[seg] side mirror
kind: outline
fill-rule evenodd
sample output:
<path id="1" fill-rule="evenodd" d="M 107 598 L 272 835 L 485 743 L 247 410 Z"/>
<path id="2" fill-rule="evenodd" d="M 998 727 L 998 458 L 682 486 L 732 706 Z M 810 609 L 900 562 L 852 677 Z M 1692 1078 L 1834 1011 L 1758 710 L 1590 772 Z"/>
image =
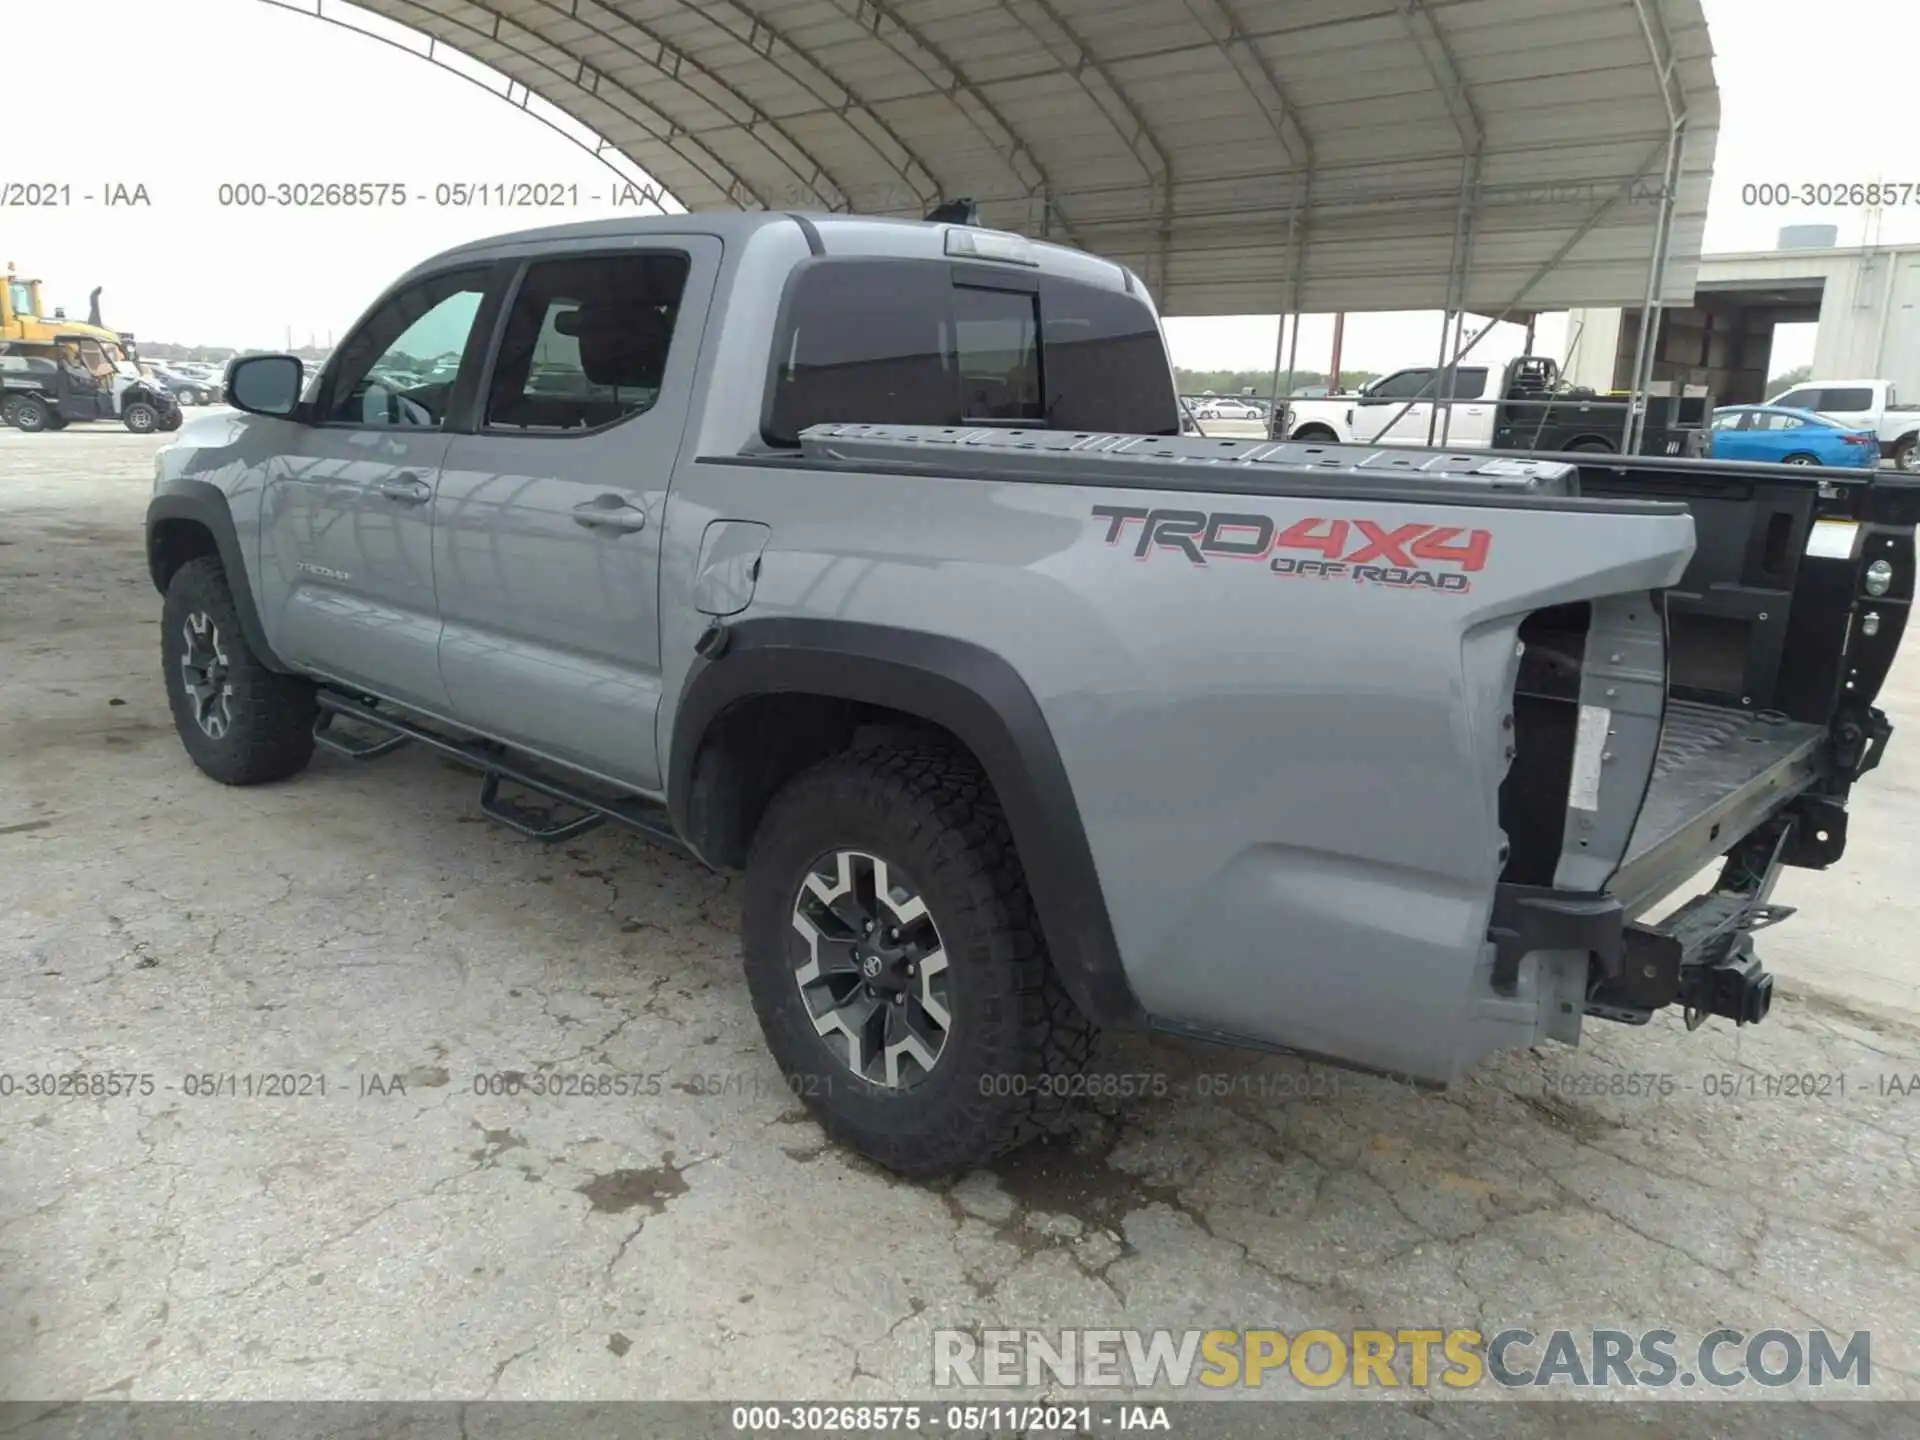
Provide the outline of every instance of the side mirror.
<path id="1" fill-rule="evenodd" d="M 303 378 L 303 364 L 298 358 L 286 355 L 262 355 L 242 358 L 231 362 L 226 378 L 226 398 L 234 407 L 243 411 L 279 418 L 292 417 L 299 404 Z"/>

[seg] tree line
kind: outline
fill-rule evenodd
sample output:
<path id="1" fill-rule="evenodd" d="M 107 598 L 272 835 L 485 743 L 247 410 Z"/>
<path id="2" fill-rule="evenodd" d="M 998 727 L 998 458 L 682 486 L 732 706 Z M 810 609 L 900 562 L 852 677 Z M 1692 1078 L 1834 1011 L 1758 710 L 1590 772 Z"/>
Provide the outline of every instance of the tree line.
<path id="1" fill-rule="evenodd" d="M 1200 395 L 1209 391 L 1220 396 L 1236 396 L 1251 388 L 1256 396 L 1265 397 L 1273 394 L 1274 376 L 1272 370 L 1198 370 L 1176 366 L 1175 375 L 1179 393 L 1186 395 Z M 1302 369 L 1292 373 L 1292 390 L 1328 386 L 1324 372 Z M 1368 370 L 1342 369 L 1337 389 L 1349 390 L 1381 373 Z M 1280 377 L 1284 389 L 1286 376 L 1283 370 Z"/>

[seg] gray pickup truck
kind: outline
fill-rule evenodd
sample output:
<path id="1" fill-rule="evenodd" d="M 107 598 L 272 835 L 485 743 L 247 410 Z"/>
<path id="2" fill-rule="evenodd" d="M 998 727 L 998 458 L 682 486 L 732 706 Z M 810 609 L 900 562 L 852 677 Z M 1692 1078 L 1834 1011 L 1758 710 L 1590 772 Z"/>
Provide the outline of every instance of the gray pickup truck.
<path id="1" fill-rule="evenodd" d="M 1826 867 L 1843 853 L 1850 784 L 1878 761 L 1891 727 L 1873 704 L 1907 622 L 1920 496 L 1902 477 L 1696 462 L 1475 454 L 1185 437 L 1156 310 L 1135 275 L 1095 257 L 969 226 L 767 214 L 674 216 L 543 229 L 464 246 L 417 267 L 375 304 L 316 378 L 286 355 L 241 359 L 227 377 L 232 413 L 199 418 L 159 453 L 147 531 L 171 708 L 192 761 L 228 785 L 285 780 L 322 748 L 363 760 L 412 742 L 453 754 L 479 773 L 485 814 L 540 839 L 614 820 L 743 875 L 745 977 L 775 1059 L 828 1131 L 901 1173 L 933 1174 L 981 1160 L 1043 1130 L 1100 1025 L 1292 1051 L 1441 1086 L 1499 1047 L 1578 1039 L 1585 1016 L 1642 1024 L 1661 1009 L 1756 1022 L 1772 996 L 1747 936 L 1785 913 L 1768 898 L 1781 866 Z M 1643 918 L 1721 856 L 1701 895 L 1656 922 Z"/>

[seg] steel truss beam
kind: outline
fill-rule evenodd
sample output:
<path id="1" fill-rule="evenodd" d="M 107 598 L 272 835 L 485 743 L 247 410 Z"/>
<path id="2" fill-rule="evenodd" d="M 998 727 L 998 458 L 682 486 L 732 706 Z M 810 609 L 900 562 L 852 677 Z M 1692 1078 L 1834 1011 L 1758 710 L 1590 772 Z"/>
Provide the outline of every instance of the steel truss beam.
<path id="1" fill-rule="evenodd" d="M 944 50 L 896 11 L 888 0 L 832 0 L 833 4 L 902 57 L 937 90 L 948 95 L 971 125 L 997 150 L 1007 155 L 1027 200 L 1039 199 L 1043 204 L 1042 234 L 1056 221 L 1069 241 L 1076 242 L 1069 220 L 1059 207 L 1057 186 L 1049 172 L 997 106 Z"/>
<path id="2" fill-rule="evenodd" d="M 1174 169 L 1150 123 L 1051 0 L 996 0 L 1000 9 L 1027 29 L 1085 93 L 1137 161 L 1157 197 L 1156 246 L 1146 280 L 1150 290 L 1159 290 L 1166 276 L 1172 237 Z"/>
<path id="3" fill-rule="evenodd" d="M 571 72 L 534 57 L 523 45 L 512 56 L 513 63 L 548 73 L 559 88 L 607 105 L 674 156 L 687 162 L 732 204 L 741 208 L 770 208 L 766 197 L 722 158 L 690 135 L 650 102 L 613 77 L 582 63 Z M 500 35 L 507 26 L 539 44 L 542 49 L 557 47 L 518 20 L 492 9 L 480 0 L 462 0 L 467 7 L 489 16 L 495 23 L 487 30 L 434 10 L 423 0 L 382 0 L 418 14 L 422 18 L 408 23 L 420 33 L 459 45 L 457 33 L 472 37 L 462 48 L 472 58 L 532 91 L 533 87 L 501 63 L 479 59 L 479 46 L 507 44 Z M 641 112 L 637 115 L 602 92 L 610 88 Z M 682 149 L 682 141 L 699 153 L 698 158 Z"/>
<path id="4" fill-rule="evenodd" d="M 467 71 L 448 64 L 436 55 L 433 38 L 419 31 L 428 42 L 428 50 L 417 50 L 394 39 L 324 12 L 325 0 L 312 0 L 313 9 L 295 0 L 262 0 L 267 4 L 303 18 L 320 21 L 397 50 L 413 58 L 427 62 L 509 104 L 585 153 L 624 182 L 637 185 L 655 183 L 650 175 L 637 177 L 616 166 L 607 156 L 608 144 L 603 138 L 595 145 L 591 145 L 527 106 L 524 100 L 516 100 L 511 92 L 517 84 L 524 93 L 527 87 L 507 76 L 508 90 L 503 93 Z"/>
<path id="5" fill-rule="evenodd" d="M 740 0 L 706 0 L 696 6 L 692 0 L 682 0 L 683 8 L 700 15 L 748 49 L 763 57 L 856 131 L 903 182 L 913 205 L 923 213 L 944 197 L 943 188 L 927 161 L 863 98 L 821 60 Z"/>
<path id="6" fill-rule="evenodd" d="M 798 208 L 848 209 L 846 185 L 781 124 L 736 85 L 623 10 L 617 0 L 531 0 L 536 5 L 563 20 L 575 20 L 640 64 L 678 83 L 685 91 L 725 112 L 729 107 L 700 92 L 690 76 L 711 87 L 745 112 L 745 121 L 729 115 L 730 126 L 750 135 L 793 176 L 801 189 L 788 203 Z M 615 25 L 641 38 L 654 51 L 650 56 L 614 30 Z M 680 132 L 699 138 L 715 132 L 679 125 Z M 754 132 L 761 129 L 776 137 L 789 154 Z"/>

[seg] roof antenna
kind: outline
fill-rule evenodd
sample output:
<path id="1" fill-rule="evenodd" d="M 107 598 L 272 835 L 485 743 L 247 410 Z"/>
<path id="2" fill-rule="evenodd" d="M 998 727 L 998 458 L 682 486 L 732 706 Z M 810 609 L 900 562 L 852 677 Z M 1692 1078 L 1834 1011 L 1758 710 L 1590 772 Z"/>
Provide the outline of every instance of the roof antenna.
<path id="1" fill-rule="evenodd" d="M 972 198 L 968 197 L 943 202 L 928 212 L 924 218 L 926 222 L 953 224 L 978 227 L 979 223 L 979 207 Z"/>

